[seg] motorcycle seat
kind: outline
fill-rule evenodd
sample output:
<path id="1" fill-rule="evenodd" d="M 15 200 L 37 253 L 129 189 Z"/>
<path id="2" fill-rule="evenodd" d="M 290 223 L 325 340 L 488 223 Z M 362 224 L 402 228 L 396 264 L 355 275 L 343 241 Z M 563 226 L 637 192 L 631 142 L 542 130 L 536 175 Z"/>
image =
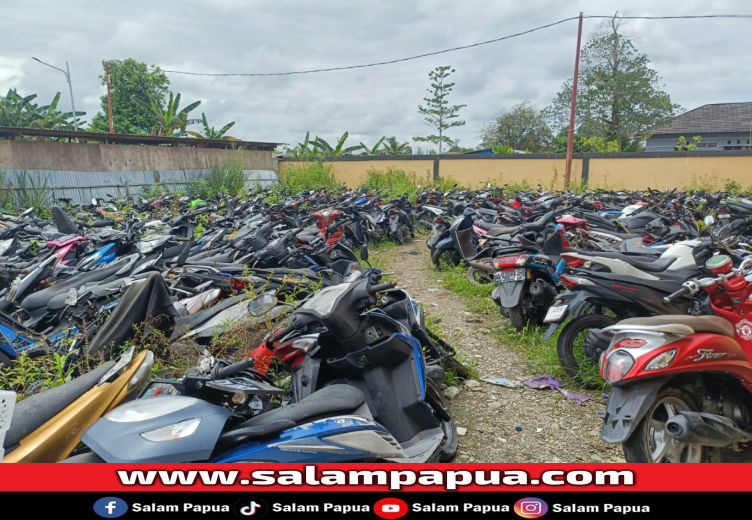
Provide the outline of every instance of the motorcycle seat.
<path id="1" fill-rule="evenodd" d="M 696 333 L 709 333 L 722 335 L 734 338 L 734 326 L 724 318 L 716 316 L 663 315 L 661 316 L 638 318 L 632 318 L 621 321 L 610 328 L 610 330 L 625 329 L 631 326 L 644 326 L 651 327 L 653 331 L 674 333 L 677 332 L 669 327 L 672 325 L 684 325 L 689 327 Z"/>
<path id="2" fill-rule="evenodd" d="M 68 290 L 72 288 L 79 288 L 88 283 L 103 281 L 124 267 L 121 263 L 110 267 L 97 269 L 92 271 L 72 276 L 72 277 L 54 285 L 54 286 L 32 293 L 22 300 L 20 307 L 27 309 L 35 309 L 46 306 L 55 296 L 62 294 L 67 294 Z"/>
<path id="3" fill-rule="evenodd" d="M 257 426 L 279 421 L 291 421 L 298 424 L 320 417 L 333 414 L 352 412 L 365 402 L 365 396 L 361 390 L 353 386 L 341 384 L 335 384 L 319 390 L 295 403 L 280 407 L 252 418 L 240 424 L 238 428 Z"/>
<path id="4" fill-rule="evenodd" d="M 111 361 L 69 382 L 33 395 L 19 402 L 15 406 L 9 429 L 6 434 L 4 442 L 4 448 L 11 448 L 55 416 L 96 385 L 100 378 L 104 375 L 115 365 L 116 361 Z"/>
<path id="5" fill-rule="evenodd" d="M 511 234 L 518 231 L 520 228 L 520 226 L 505 226 L 497 224 L 489 223 L 482 221 L 477 221 L 473 224 L 487 231 L 489 236 L 497 236 L 505 234 Z"/>
<path id="6" fill-rule="evenodd" d="M 669 268 L 677 259 L 677 257 L 661 259 L 663 258 L 653 258 L 649 256 L 641 257 L 631 256 L 620 253 L 599 251 L 595 253 L 584 253 L 596 257 L 612 258 L 621 260 L 641 270 L 648 272 L 662 272 Z"/>

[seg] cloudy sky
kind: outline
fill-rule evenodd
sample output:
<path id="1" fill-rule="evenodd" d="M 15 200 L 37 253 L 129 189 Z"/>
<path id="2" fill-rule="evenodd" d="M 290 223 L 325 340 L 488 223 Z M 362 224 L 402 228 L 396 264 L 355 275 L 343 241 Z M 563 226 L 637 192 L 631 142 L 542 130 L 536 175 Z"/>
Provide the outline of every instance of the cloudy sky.
<path id="1" fill-rule="evenodd" d="M 126 2 L 28 0 L 4 4 L 0 25 L 3 43 L 0 53 L 0 92 L 16 86 L 22 94 L 37 93 L 43 105 L 58 91 L 64 92 L 61 110 L 71 109 L 64 75 L 31 60 L 32 56 L 62 68 L 69 61 L 77 109 L 87 111 L 87 121 L 99 110 L 99 97 L 107 92 L 98 79 L 102 60 L 132 58 L 170 70 L 217 73 L 236 72 L 281 72 L 352 65 L 395 59 L 501 37 L 578 14 L 609 15 L 618 10 L 637 16 L 752 13 L 752 4 L 732 0 L 667 2 L 651 0 L 595 1 L 529 0 L 525 2 L 461 0 L 383 0 L 376 2 L 281 0 L 272 1 L 182 0 L 178 2 L 131 0 Z M 573 21 L 536 33 L 485 46 L 388 66 L 325 73 L 276 77 L 198 77 L 170 74 L 173 91 L 181 92 L 184 102 L 203 101 L 195 115 L 206 112 L 210 124 L 218 128 L 230 121 L 237 121 L 231 133 L 240 139 L 297 144 L 309 130 L 331 141 L 348 130 L 351 144 L 372 144 L 383 135 L 394 135 L 403 140 L 429 133 L 416 108 L 426 94 L 428 70 L 443 64 L 455 67 L 453 103 L 468 105 L 461 113 L 467 124 L 450 132 L 464 146 L 475 146 L 479 128 L 498 111 L 528 99 L 542 108 L 549 103 L 573 69 L 577 23 Z M 674 101 L 689 109 L 708 103 L 752 101 L 752 86 L 749 53 L 752 48 L 752 19 L 633 21 L 627 27 L 640 51 L 648 54 Z M 584 39 L 597 27 L 599 20 L 584 20 Z"/>

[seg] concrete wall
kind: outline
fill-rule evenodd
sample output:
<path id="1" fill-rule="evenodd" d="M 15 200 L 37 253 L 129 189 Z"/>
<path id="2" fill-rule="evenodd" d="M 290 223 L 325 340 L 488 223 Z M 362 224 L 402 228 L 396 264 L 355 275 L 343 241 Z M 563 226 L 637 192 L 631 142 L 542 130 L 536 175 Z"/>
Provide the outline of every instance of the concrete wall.
<path id="1" fill-rule="evenodd" d="M 166 171 L 209 169 L 227 159 L 236 158 L 241 161 L 246 170 L 273 170 L 272 151 L 242 151 L 202 148 L 186 148 L 158 146 L 75 144 L 38 141 L 20 141 L 0 140 L 0 170 L 37 170 L 60 171 L 95 172 Z"/>
<path id="2" fill-rule="evenodd" d="M 590 188 L 606 187 L 629 190 L 644 189 L 648 186 L 655 189 L 680 188 L 714 180 L 721 186 L 726 179 L 734 180 L 746 188 L 752 186 L 752 151 L 697 151 L 692 152 L 601 154 L 575 154 L 572 167 L 572 179 L 574 183 L 586 178 Z M 348 186 L 359 186 L 370 170 L 385 170 L 389 168 L 398 168 L 421 177 L 431 176 L 454 177 L 462 185 L 477 188 L 490 180 L 498 184 L 527 182 L 532 185 L 539 184 L 562 189 L 565 164 L 564 154 L 531 154 L 527 155 L 493 155 L 411 156 L 341 157 L 324 160 L 325 164 L 331 165 L 338 180 L 347 182 Z M 295 162 L 279 161 L 280 170 Z"/>

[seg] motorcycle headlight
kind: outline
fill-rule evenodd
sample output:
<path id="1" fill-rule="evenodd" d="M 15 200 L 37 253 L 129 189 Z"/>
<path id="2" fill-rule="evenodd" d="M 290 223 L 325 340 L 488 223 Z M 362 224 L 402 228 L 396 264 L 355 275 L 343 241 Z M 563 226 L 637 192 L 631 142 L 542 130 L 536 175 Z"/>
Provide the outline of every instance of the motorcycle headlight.
<path id="1" fill-rule="evenodd" d="M 643 371 L 652 371 L 662 369 L 668 367 L 674 359 L 677 353 L 677 349 L 671 349 L 655 356 L 646 366 Z"/>
<path id="2" fill-rule="evenodd" d="M 198 402 L 198 399 L 182 396 L 175 396 L 153 399 L 140 399 L 123 405 L 108 413 L 104 418 L 113 422 L 127 423 L 132 422 L 139 422 L 159 417 L 184 409 Z"/>
<path id="3" fill-rule="evenodd" d="M 605 360 L 607 364 L 605 373 L 607 381 L 612 384 L 619 382 L 624 378 L 634 365 L 634 359 L 631 355 L 624 351 L 619 350 L 614 352 Z"/>
<path id="4" fill-rule="evenodd" d="M 146 432 L 141 433 L 140 436 L 149 441 L 154 442 L 162 442 L 175 440 L 188 437 L 195 433 L 201 422 L 201 418 L 194 418 Z"/>

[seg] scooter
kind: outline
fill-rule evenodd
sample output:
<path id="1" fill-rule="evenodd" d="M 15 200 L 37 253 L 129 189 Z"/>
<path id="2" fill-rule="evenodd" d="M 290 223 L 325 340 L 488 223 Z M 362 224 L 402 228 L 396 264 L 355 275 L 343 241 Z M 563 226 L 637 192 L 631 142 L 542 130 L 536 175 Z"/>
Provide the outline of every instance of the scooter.
<path id="1" fill-rule="evenodd" d="M 614 387 L 609 396 L 606 410 L 600 414 L 604 422 L 601 437 L 608 444 L 622 444 L 627 462 L 635 463 L 739 461 L 738 445 L 752 440 L 752 421 L 749 411 L 752 404 L 752 363 L 752 323 L 746 318 L 752 310 L 752 285 L 744 273 L 752 267 L 752 258 L 747 258 L 734 270 L 731 258 L 725 255 L 717 255 L 708 260 L 705 267 L 714 277 L 700 279 L 699 285 L 709 296 L 714 316 L 671 315 L 629 319 L 602 330 L 612 336 L 610 345 L 601 360 L 601 376 Z M 688 283 L 664 300 L 667 304 L 697 289 Z"/>
<path id="2" fill-rule="evenodd" d="M 294 351 L 284 357 L 292 365 L 294 356 L 309 373 L 300 375 L 299 384 L 308 386 L 312 393 L 292 403 L 266 411 L 269 395 L 286 395 L 286 391 L 272 386 L 253 367 L 252 357 L 228 366 L 204 357 L 200 367 L 180 381 L 156 380 L 152 386 L 170 384 L 164 397 L 150 398 L 154 394 L 148 386 L 141 398 L 112 411 L 83 433 L 82 440 L 93 453 L 75 458 L 76 462 L 185 462 L 192 461 L 231 462 L 357 462 L 380 460 L 395 462 L 433 462 L 450 460 L 457 451 L 456 427 L 436 382 L 428 378 L 420 344 L 403 325 L 377 310 L 363 312 L 377 302 L 379 292 L 393 287 L 392 283 L 373 285 L 368 278 L 325 288 L 301 305 L 290 317 L 291 325 L 267 339 L 267 345 Z M 327 331 L 320 334 L 317 351 L 310 351 L 305 336 L 323 326 Z M 241 404 L 224 398 L 229 393 L 247 395 Z"/>
<path id="3" fill-rule="evenodd" d="M 132 393 L 142 387 L 149 377 L 154 363 L 154 354 L 146 349 L 136 354 L 132 346 L 116 360 L 108 362 L 86 374 L 62 385 L 48 389 L 15 403 L 15 393 L 0 391 L 0 405 L 10 407 L 10 412 L 0 414 L 0 462 L 58 462 L 69 456 L 80 442 L 80 434 L 103 415 L 111 411 Z"/>

